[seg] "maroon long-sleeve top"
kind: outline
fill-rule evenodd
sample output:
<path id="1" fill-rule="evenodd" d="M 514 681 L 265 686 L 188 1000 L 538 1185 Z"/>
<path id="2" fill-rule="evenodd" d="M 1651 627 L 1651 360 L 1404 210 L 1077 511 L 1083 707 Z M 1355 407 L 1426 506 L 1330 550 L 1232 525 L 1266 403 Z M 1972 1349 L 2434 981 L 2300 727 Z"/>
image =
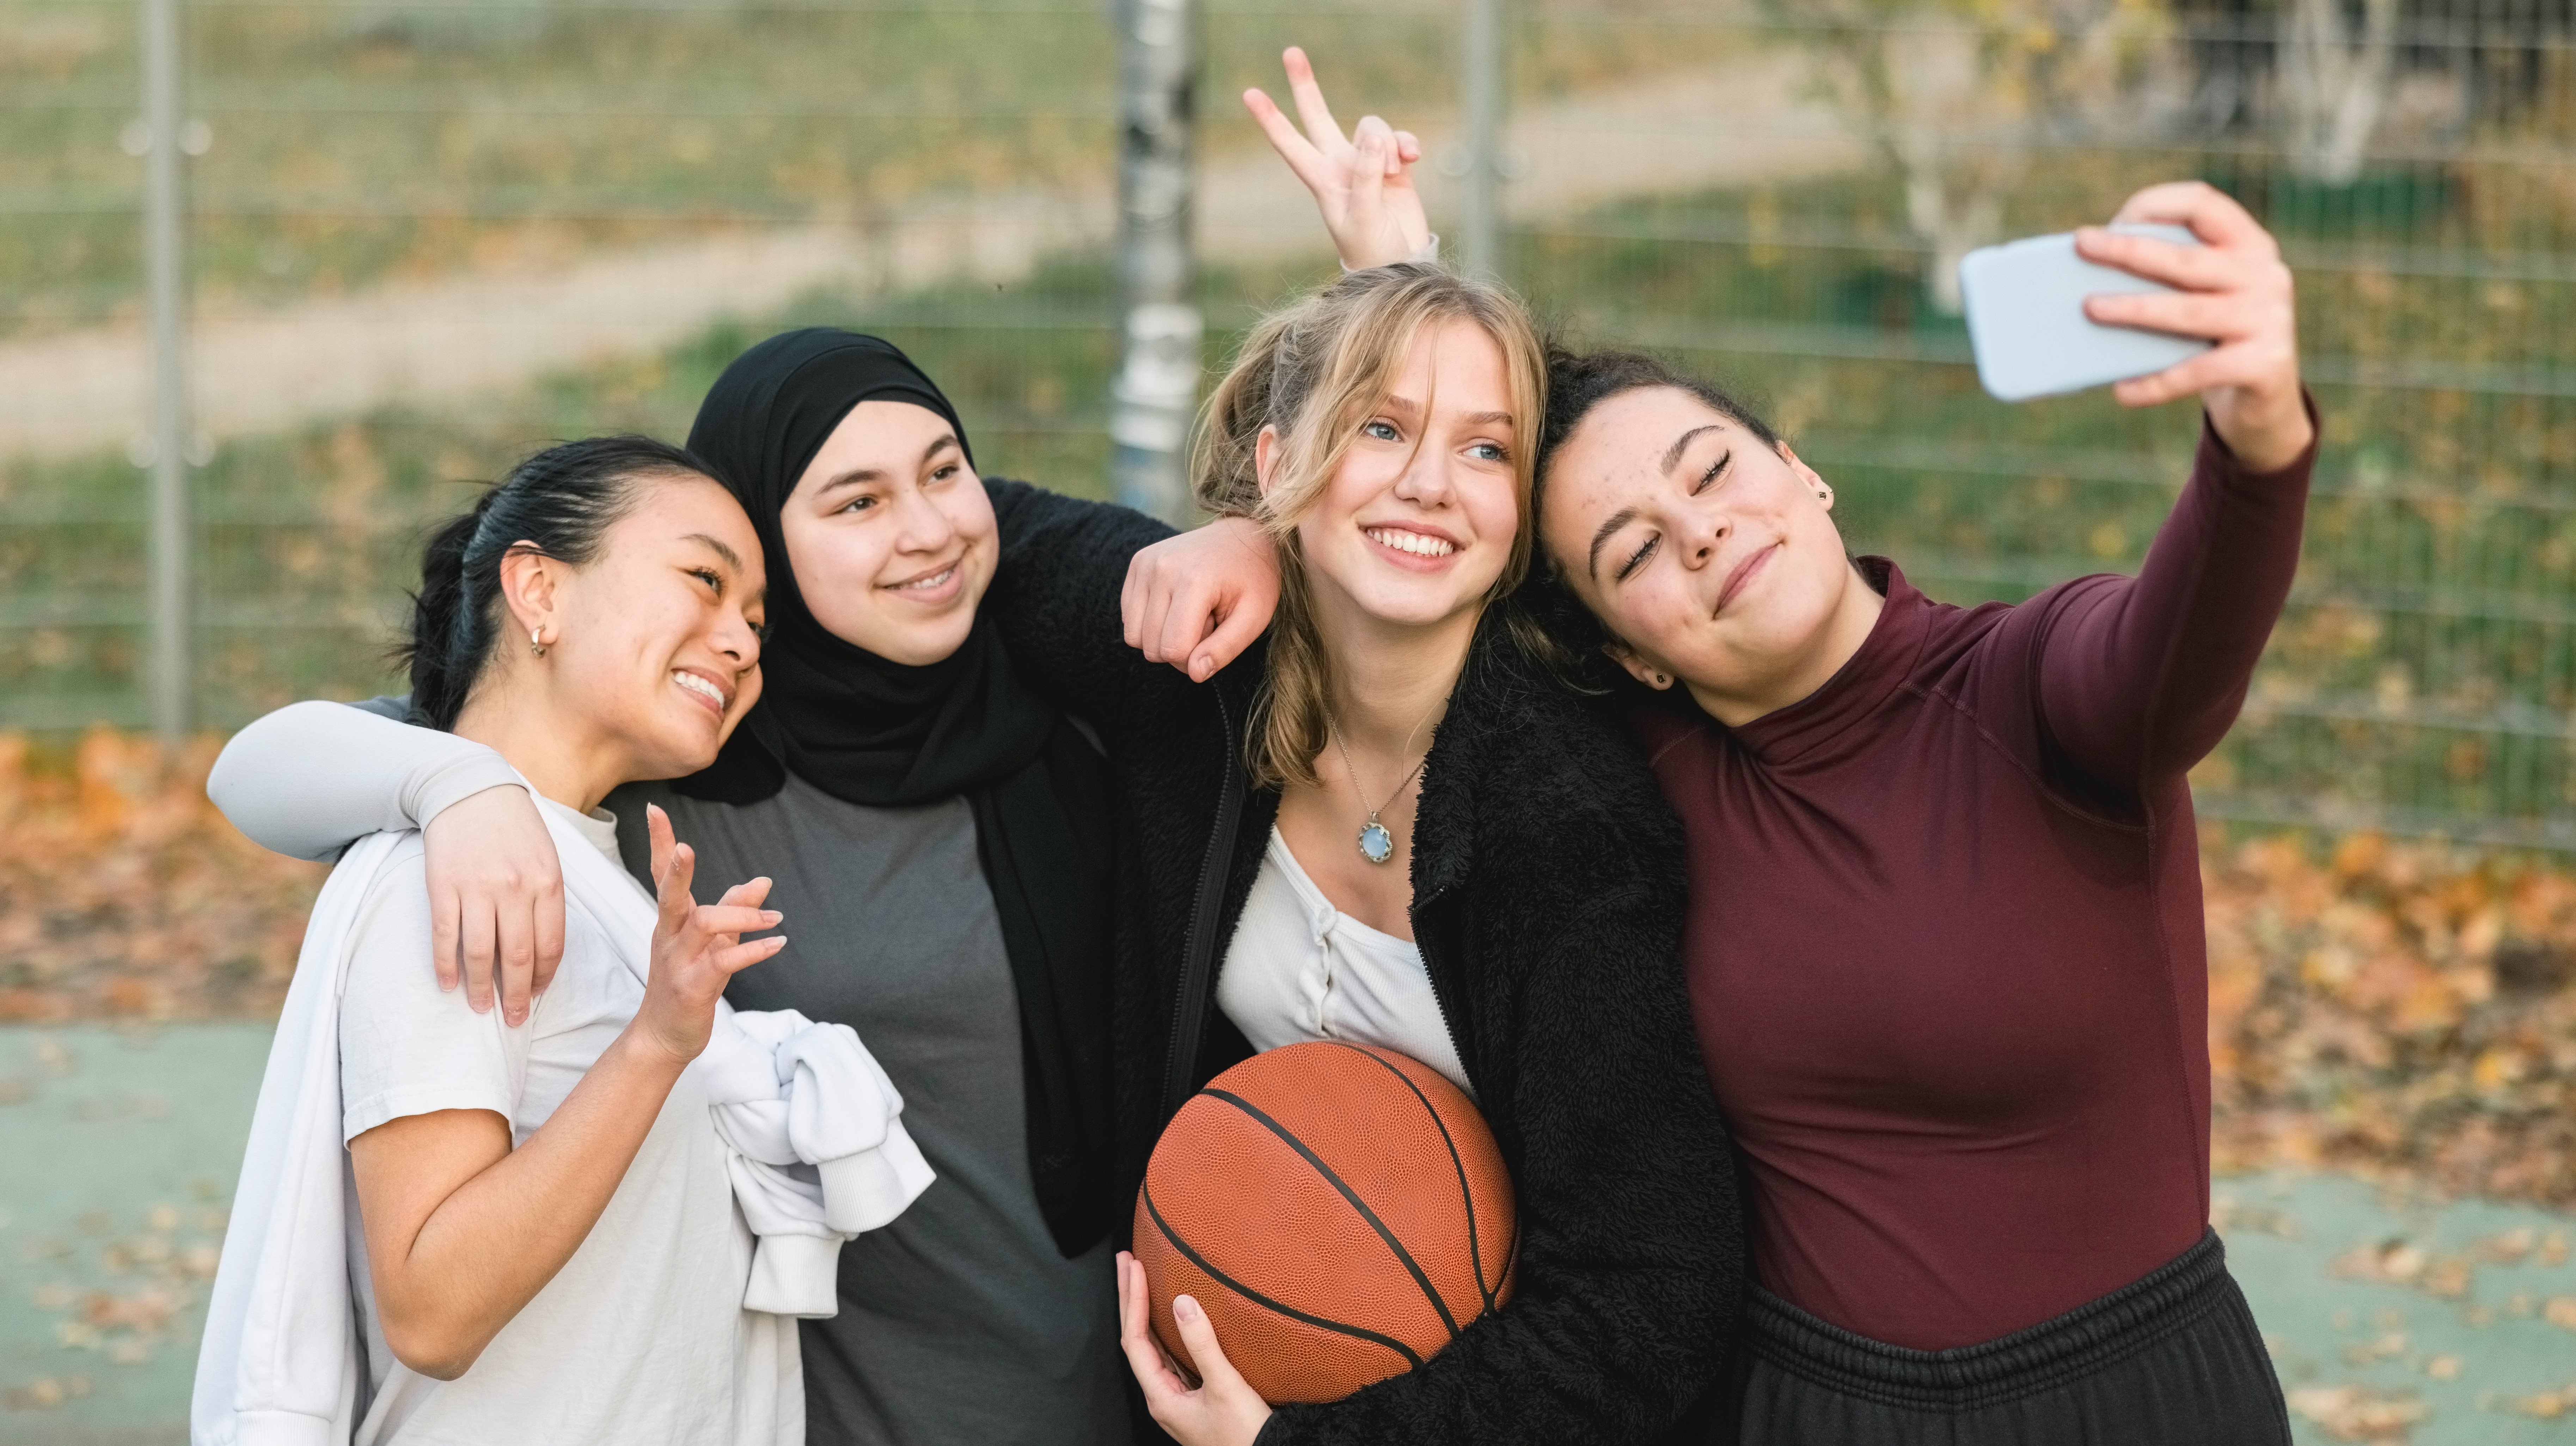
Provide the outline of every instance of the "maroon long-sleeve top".
<path id="1" fill-rule="evenodd" d="M 1863 648 L 1810 698 L 1738 728 L 1724 728 L 1681 700 L 1642 719 L 1655 769 L 1688 830 L 1692 882 L 1685 949 L 1697 1027 L 1719 1098 L 1751 1163 L 1758 1280 L 1778 1296 L 1838 1326 L 1899 1346 L 1935 1351 L 1990 1340 L 2046 1320 L 2142 1276 L 2198 1241 L 2208 1213 L 2209 1105 L 2205 939 L 2187 770 L 2224 736 L 2294 577 L 2312 450 L 2280 473 L 2253 475 L 2205 428 L 2191 480 L 2136 577 L 2081 577 L 2017 605 L 1949 606 L 1924 598 L 1883 558 L 1861 564 L 1887 602 Z"/>

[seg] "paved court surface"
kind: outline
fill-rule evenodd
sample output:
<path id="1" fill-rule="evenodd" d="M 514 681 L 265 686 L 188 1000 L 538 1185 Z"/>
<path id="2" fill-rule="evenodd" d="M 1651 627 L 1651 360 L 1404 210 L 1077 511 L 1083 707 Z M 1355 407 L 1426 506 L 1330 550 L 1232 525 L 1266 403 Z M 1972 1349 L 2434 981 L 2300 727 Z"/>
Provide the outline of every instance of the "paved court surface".
<path id="1" fill-rule="evenodd" d="M 205 1295 L 268 1040 L 261 1026 L 201 1025 L 140 1031 L 0 1029 L 0 1446 L 180 1446 L 186 1402 Z M 2261 1176 L 2221 1181 L 2216 1215 L 2293 1399 L 2302 1443 L 2360 1440 L 2439 1446 L 2576 1446 L 2576 1217 L 2474 1202 L 2408 1201 L 2340 1176 Z"/>

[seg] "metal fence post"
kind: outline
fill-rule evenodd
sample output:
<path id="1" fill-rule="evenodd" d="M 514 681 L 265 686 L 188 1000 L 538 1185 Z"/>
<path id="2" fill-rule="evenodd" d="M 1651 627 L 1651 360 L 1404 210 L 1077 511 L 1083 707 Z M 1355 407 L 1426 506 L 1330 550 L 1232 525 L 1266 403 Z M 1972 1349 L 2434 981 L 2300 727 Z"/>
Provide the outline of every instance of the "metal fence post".
<path id="1" fill-rule="evenodd" d="M 1203 324 L 1196 302 L 1192 223 L 1197 0 L 1122 0 L 1117 11 L 1120 27 L 1121 136 L 1119 170 L 1120 229 L 1117 268 L 1123 328 L 1123 359 L 1112 389 L 1110 429 L 1114 488 L 1120 502 L 1181 525 L 1191 512 L 1184 453 L 1197 397 Z"/>
<path id="2" fill-rule="evenodd" d="M 186 369 L 182 85 L 182 51 L 178 0 L 141 0 L 145 193 L 144 226 L 152 357 L 150 431 L 143 451 L 151 474 L 149 618 L 152 632 L 149 693 L 153 725 L 166 747 L 177 745 L 188 727 L 191 701 L 189 472 L 191 463 Z"/>
<path id="3" fill-rule="evenodd" d="M 1463 183 L 1460 258 L 1467 273 L 1491 277 L 1500 275 L 1499 196 L 1504 160 L 1501 151 L 1501 122 L 1504 100 L 1502 0 L 1465 0 L 1462 92 L 1464 100 L 1467 158 Z"/>

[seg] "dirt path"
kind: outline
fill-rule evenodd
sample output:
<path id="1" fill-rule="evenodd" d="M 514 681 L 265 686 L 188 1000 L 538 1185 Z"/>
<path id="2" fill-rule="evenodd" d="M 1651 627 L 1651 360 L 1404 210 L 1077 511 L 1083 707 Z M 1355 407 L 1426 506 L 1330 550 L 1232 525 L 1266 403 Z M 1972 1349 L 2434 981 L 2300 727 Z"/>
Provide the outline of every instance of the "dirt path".
<path id="1" fill-rule="evenodd" d="M 867 295 L 963 278 L 1003 284 L 1025 277 L 1044 254 L 1108 241 L 1115 211 L 1107 189 L 1029 190 L 917 203 L 879 226 L 788 226 L 592 257 L 562 268 L 479 273 L 260 310 L 198 313 L 193 340 L 197 426 L 217 440 L 397 403 L 429 408 L 508 389 L 544 373 L 615 355 L 661 349 L 721 318 L 765 315 L 820 287 Z M 1859 165 L 1862 148 L 1827 110 L 1805 99 L 1784 61 L 1653 78 L 1628 88 L 1533 107 L 1514 118 L 1507 141 L 1519 171 L 1504 195 L 1515 218 L 1541 219 L 1620 197 L 1819 174 Z M 146 352 L 140 331 L 123 326 L 0 345 L 0 455 L 59 457 L 121 447 L 145 425 Z M 1268 153 L 1231 151 L 1205 168 L 1199 205 L 1204 253 L 1218 261 L 1321 253 L 1326 243 L 1305 193 Z M 1454 185 L 1427 163 L 1423 186 L 1435 219 L 1454 212 Z M 1435 164 L 1450 141 L 1435 128 L 1426 138 Z M 1231 112 L 1216 117 L 1221 139 L 1243 128 Z"/>

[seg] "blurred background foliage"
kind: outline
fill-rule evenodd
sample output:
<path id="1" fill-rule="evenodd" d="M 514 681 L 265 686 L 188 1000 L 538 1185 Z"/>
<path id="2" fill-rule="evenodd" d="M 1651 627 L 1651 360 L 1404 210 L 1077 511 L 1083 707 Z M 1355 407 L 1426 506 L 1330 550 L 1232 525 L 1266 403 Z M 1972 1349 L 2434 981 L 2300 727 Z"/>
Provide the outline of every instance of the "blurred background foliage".
<path id="1" fill-rule="evenodd" d="M 1956 309 L 1955 258 L 1974 245 L 2101 218 L 2145 180 L 2197 174 L 2230 189 L 2273 227 L 2300 272 L 2303 346 L 2328 433 L 2300 584 L 2235 735 L 2197 780 L 2211 816 L 2391 829 L 2496 845 L 2576 846 L 2576 570 L 2576 25 L 2564 0 L 1517 0 L 1508 55 L 1518 140 L 1632 175 L 1607 199 L 1533 182 L 1508 213 L 1505 275 L 1573 337 L 1664 348 L 1748 391 L 1841 486 L 1855 546 L 1892 555 L 1939 597 L 2012 599 L 2078 572 L 2135 565 L 2186 470 L 2194 422 L 2182 407 L 2131 415 L 2098 394 L 2004 408 L 1977 391 Z M 1105 191 L 1113 137 L 1112 38 L 1096 5 L 1051 0 L 618 0 L 205 0 L 189 5 L 192 105 L 214 142 L 193 173 L 199 325 L 490 272 L 579 266 L 636 248 L 816 224 L 897 233 L 925 206 Z M 199 476 L 200 716 L 226 726 L 299 696 L 374 692 L 421 527 L 537 441 L 618 427 L 682 434 L 702 386 L 743 343 L 783 324 L 820 320 L 882 329 L 959 394 L 987 469 L 1093 495 L 1104 487 L 1103 396 L 1114 350 L 1105 252 L 1077 244 L 1002 281 L 820 287 L 782 311 L 723 319 L 670 346 L 599 356 L 461 399 L 406 400 L 222 439 Z M 0 39 L 0 346 L 30 349 L 129 326 L 137 310 L 137 164 L 117 144 L 136 91 L 133 11 L 123 2 L 7 0 Z M 116 446 L 0 461 L 0 725 L 43 730 L 140 721 L 143 478 Z M 1262 164 L 1232 93 L 1275 78 L 1280 45 L 1307 44 L 1341 102 L 1437 133 L 1456 109 L 1454 6 L 1210 4 L 1204 109 L 1208 164 Z M 1319 228 L 1290 214 L 1295 240 L 1207 261 L 1211 367 L 1254 311 L 1328 271 Z M 1634 102 L 1663 85 L 1702 97 L 1686 115 Z"/>

